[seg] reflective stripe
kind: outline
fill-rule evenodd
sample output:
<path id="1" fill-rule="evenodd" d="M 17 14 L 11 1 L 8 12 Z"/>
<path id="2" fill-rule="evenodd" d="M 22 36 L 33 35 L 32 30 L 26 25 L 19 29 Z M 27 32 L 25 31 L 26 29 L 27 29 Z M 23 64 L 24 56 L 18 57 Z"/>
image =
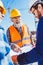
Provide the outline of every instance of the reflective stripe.
<path id="1" fill-rule="evenodd" d="M 26 37 L 21 40 L 27 40 L 31 38 L 28 37 Z"/>
<path id="2" fill-rule="evenodd" d="M 12 43 L 18 43 L 23 41 L 24 40 L 28 40 L 30 38 L 28 37 L 24 38 L 22 40 L 18 40 Z"/>
<path id="3" fill-rule="evenodd" d="M 22 41 L 23 40 L 18 40 L 16 41 L 12 42 L 14 43 L 18 43 Z"/>
<path id="4" fill-rule="evenodd" d="M 26 46 L 30 46 L 32 44 L 28 43 L 30 44 L 25 44 L 21 47 Z"/>

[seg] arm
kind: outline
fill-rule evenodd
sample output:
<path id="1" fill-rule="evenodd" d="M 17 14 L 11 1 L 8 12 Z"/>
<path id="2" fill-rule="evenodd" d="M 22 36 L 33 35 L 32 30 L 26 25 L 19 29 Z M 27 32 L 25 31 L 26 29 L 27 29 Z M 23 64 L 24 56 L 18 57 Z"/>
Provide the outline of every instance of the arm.
<path id="1" fill-rule="evenodd" d="M 36 48 L 33 49 L 34 49 L 27 53 L 24 53 L 24 54 L 18 56 L 18 61 L 19 63 L 23 63 L 24 65 L 25 63 L 31 63 L 31 62 L 39 61 L 39 58 L 41 60 L 43 59 L 43 17 L 40 18 L 40 20 L 39 20 L 38 28 L 37 28 L 37 42 L 36 42 Z M 23 60 L 25 60 L 23 61 Z M 24 62 L 24 61 L 26 61 Z M 20 60 L 21 59 L 21 60 Z"/>
<path id="2" fill-rule="evenodd" d="M 7 31 L 7 37 L 9 42 L 9 46 L 10 45 L 12 50 L 17 52 L 21 52 L 21 50 L 19 46 L 15 43 L 13 43 L 15 42 L 11 43 L 11 38 L 9 28 Z"/>
<path id="3" fill-rule="evenodd" d="M 6 33 L 9 44 L 9 46 L 11 42 L 11 38 L 9 28 L 8 29 Z"/>
<path id="4" fill-rule="evenodd" d="M 4 55 L 8 54 L 10 50 L 10 48 L 7 42 L 7 40 L 6 36 L 4 32 L 4 30 L 0 29 L 0 53 L 2 53 Z M 3 48 L 3 49 L 2 50 L 2 48 Z"/>
<path id="5" fill-rule="evenodd" d="M 38 60 L 37 56 L 38 56 L 35 48 L 29 52 L 21 54 L 17 56 L 13 56 L 11 57 L 13 62 L 16 63 L 17 61 L 20 65 L 32 63 L 37 61 Z"/>

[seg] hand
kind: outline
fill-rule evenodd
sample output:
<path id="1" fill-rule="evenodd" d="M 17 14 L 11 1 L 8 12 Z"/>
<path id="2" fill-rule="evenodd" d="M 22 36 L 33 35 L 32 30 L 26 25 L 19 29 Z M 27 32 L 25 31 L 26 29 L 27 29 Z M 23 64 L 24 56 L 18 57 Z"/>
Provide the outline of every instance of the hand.
<path id="1" fill-rule="evenodd" d="M 10 47 L 14 50 L 13 51 L 22 53 L 22 51 L 20 47 L 16 44 L 14 44 Z"/>
<path id="2" fill-rule="evenodd" d="M 13 61 L 13 63 L 17 64 L 18 63 L 17 59 L 17 55 L 15 55 L 11 57 L 12 61 Z"/>
<path id="3" fill-rule="evenodd" d="M 14 51 L 22 53 L 22 51 L 20 47 L 16 44 L 14 44 Z"/>

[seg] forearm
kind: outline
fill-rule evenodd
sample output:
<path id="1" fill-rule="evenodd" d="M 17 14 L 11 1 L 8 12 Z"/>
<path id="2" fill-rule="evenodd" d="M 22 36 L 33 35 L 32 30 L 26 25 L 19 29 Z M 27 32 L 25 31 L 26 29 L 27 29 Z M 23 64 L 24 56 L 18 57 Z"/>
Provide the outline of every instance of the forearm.
<path id="1" fill-rule="evenodd" d="M 17 60 L 20 65 L 27 64 L 35 62 L 42 60 L 43 60 L 43 17 L 41 17 L 39 21 L 38 27 L 37 30 L 38 30 L 37 33 L 37 41 L 36 48 L 32 49 L 30 52 L 24 53 L 20 55 L 17 57 L 16 58 L 16 62 Z"/>
<path id="2" fill-rule="evenodd" d="M 36 49 L 33 49 L 32 51 L 25 53 L 22 54 L 17 57 L 18 62 L 20 65 L 27 64 L 31 63 L 36 62 L 40 59 L 42 58 L 37 54 Z"/>

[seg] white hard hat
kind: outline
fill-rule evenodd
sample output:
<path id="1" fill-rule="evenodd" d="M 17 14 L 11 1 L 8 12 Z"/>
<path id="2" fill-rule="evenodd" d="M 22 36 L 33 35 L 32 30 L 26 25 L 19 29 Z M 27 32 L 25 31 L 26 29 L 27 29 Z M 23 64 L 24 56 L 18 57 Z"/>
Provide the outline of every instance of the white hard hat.
<path id="1" fill-rule="evenodd" d="M 0 6 L 3 7 L 3 2 L 2 4 L 1 0 L 0 1 Z"/>
<path id="2" fill-rule="evenodd" d="M 29 11 L 33 5 L 34 6 L 35 6 L 40 3 L 43 4 L 43 0 L 30 0 L 29 5 Z"/>
<path id="3" fill-rule="evenodd" d="M 33 5 L 37 0 L 30 0 L 29 3 L 29 11 Z"/>
<path id="4" fill-rule="evenodd" d="M 39 0 L 35 2 L 33 6 L 35 7 L 37 4 L 43 4 L 43 1 L 41 0 Z"/>

